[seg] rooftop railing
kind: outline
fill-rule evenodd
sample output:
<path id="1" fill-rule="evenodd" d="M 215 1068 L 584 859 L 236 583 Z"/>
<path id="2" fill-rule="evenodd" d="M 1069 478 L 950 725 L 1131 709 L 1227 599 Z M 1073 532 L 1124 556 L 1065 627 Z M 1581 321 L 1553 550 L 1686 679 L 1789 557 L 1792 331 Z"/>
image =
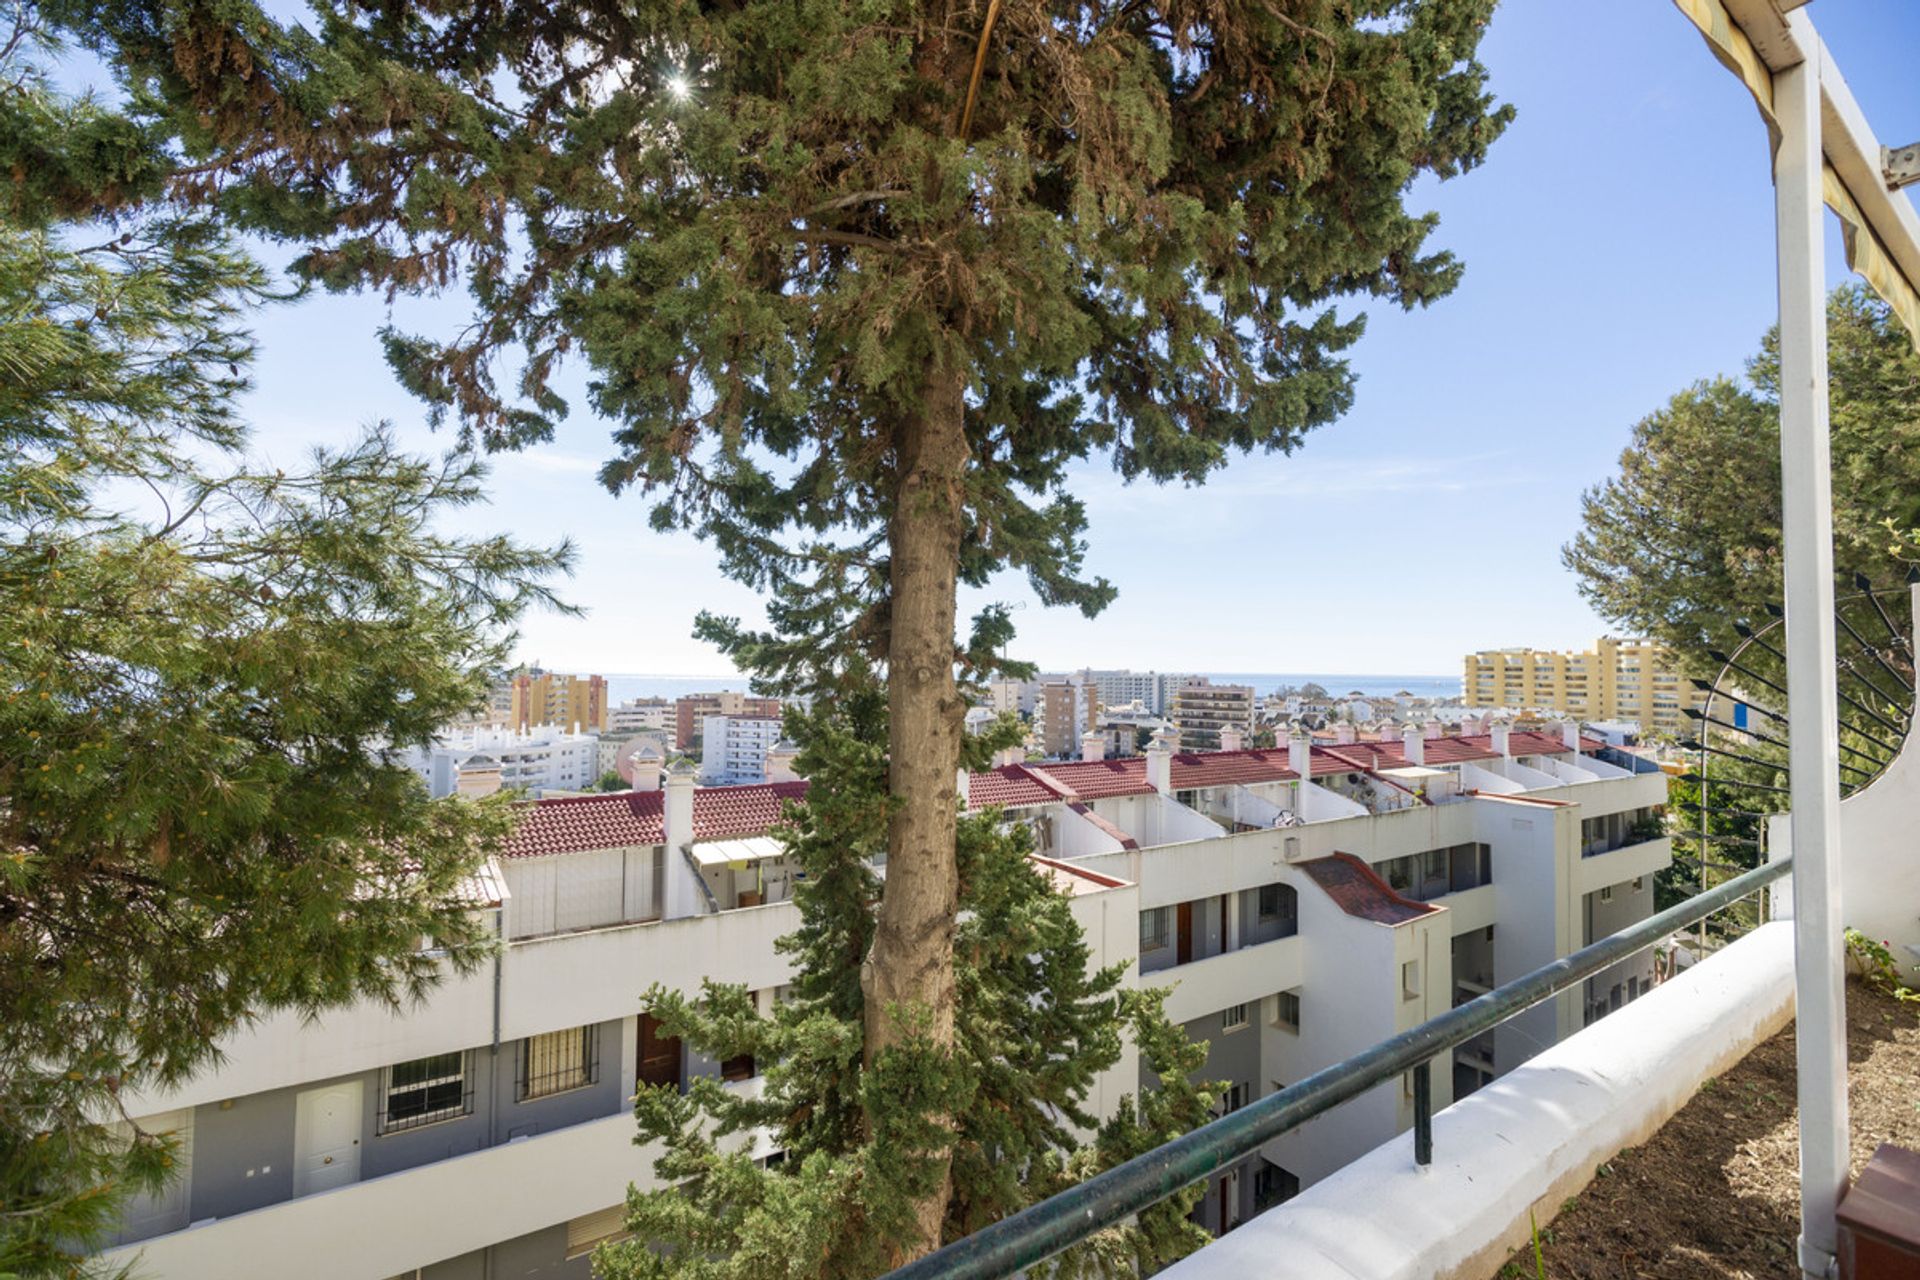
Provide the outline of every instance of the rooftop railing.
<path id="1" fill-rule="evenodd" d="M 1527 974 L 1294 1084 L 893 1271 L 886 1280 L 991 1280 L 1039 1263 L 1258 1151 L 1261 1146 L 1338 1105 L 1411 1070 L 1415 1101 L 1414 1154 L 1419 1164 L 1432 1162 L 1430 1068 L 1434 1058 L 1472 1041 L 1510 1019 L 1769 885 L 1791 871 L 1790 858 L 1761 866 Z"/>

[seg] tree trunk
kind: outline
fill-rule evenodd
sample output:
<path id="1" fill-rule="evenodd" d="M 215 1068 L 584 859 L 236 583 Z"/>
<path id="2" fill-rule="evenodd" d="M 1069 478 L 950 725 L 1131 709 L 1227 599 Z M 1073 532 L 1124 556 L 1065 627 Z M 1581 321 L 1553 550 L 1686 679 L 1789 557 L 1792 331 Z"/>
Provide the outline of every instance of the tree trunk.
<path id="1" fill-rule="evenodd" d="M 969 455 L 964 433 L 964 375 L 942 366 L 930 372 L 921 415 L 903 426 L 896 463 L 900 480 L 889 538 L 891 604 L 888 648 L 889 790 L 897 805 L 890 821 L 887 868 L 874 941 L 863 971 L 866 1060 L 906 1038 L 915 1023 L 924 1026 L 936 1047 L 951 1049 L 955 1022 L 954 934 L 957 909 L 956 790 L 964 712 L 954 679 L 957 566 L 963 523 L 965 471 Z M 919 1239 L 897 1242 L 900 1262 L 937 1248 L 950 1187 L 950 1158 L 942 1152 L 937 1191 L 914 1203 Z"/>

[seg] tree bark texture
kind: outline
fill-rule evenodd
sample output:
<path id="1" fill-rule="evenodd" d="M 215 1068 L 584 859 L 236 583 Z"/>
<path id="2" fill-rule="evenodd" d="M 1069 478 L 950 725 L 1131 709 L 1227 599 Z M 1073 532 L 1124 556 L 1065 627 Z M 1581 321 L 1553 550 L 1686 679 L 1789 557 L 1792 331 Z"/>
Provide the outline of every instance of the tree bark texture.
<path id="1" fill-rule="evenodd" d="M 918 1021 L 940 1049 L 953 1045 L 955 1018 L 954 935 L 957 909 L 956 790 L 964 712 L 954 678 L 957 565 L 964 518 L 964 483 L 969 454 L 964 432 L 964 374 L 939 366 L 929 373 L 923 414 L 903 425 L 896 464 L 901 478 L 890 533 L 891 618 L 888 647 L 889 789 L 897 804 L 890 821 L 887 868 L 875 937 L 862 977 L 865 997 L 866 1060 L 903 1040 Z M 914 1206 L 920 1238 L 898 1243 L 901 1262 L 937 1248 L 950 1189 L 950 1161 L 942 1153 L 939 1189 Z"/>

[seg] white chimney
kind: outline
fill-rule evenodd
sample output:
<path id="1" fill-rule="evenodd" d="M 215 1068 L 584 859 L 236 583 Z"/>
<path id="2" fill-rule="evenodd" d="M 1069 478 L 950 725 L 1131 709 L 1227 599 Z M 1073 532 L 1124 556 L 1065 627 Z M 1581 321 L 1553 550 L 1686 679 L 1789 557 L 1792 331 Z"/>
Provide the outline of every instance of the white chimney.
<path id="1" fill-rule="evenodd" d="M 1579 721 L 1570 719 L 1561 722 L 1560 728 L 1563 742 L 1571 750 L 1577 753 L 1581 746 Z"/>
<path id="2" fill-rule="evenodd" d="M 1297 729 L 1289 737 L 1289 767 L 1302 781 L 1311 780 L 1311 751 L 1312 741 L 1310 736 L 1305 730 Z"/>
<path id="3" fill-rule="evenodd" d="M 661 789 L 662 767 L 663 762 L 657 749 L 650 744 L 643 744 L 628 755 L 631 790 L 636 791 L 657 791 Z"/>
<path id="4" fill-rule="evenodd" d="M 764 767 L 765 780 L 769 783 L 790 782 L 799 780 L 793 764 L 798 749 L 791 743 L 783 740 L 769 747 L 766 752 Z"/>
<path id="5" fill-rule="evenodd" d="M 1089 762 L 1098 762 L 1104 760 L 1106 747 L 1106 737 L 1103 733 L 1088 732 L 1082 742 L 1082 759 Z"/>
<path id="6" fill-rule="evenodd" d="M 1352 744 L 1355 740 L 1355 729 L 1351 722 L 1345 720 L 1336 723 L 1334 731 L 1336 744 Z"/>
<path id="7" fill-rule="evenodd" d="M 1243 749 L 1244 739 L 1242 730 L 1237 726 L 1228 725 L 1222 728 L 1220 735 L 1220 747 L 1222 751 L 1236 752 Z"/>
<path id="8" fill-rule="evenodd" d="M 1147 778 L 1156 791 L 1163 795 L 1170 795 L 1172 790 L 1171 779 L 1171 766 L 1172 750 L 1167 732 L 1163 729 L 1155 731 L 1148 749 L 1145 753 Z"/>
<path id="9" fill-rule="evenodd" d="M 1409 765 L 1424 765 L 1424 739 L 1421 727 L 1416 725 L 1408 725 L 1403 732 L 1404 754 Z"/>
<path id="10" fill-rule="evenodd" d="M 1444 727 L 1438 719 L 1431 719 L 1423 723 L 1422 727 L 1423 737 L 1430 739 L 1442 736 Z"/>
<path id="11" fill-rule="evenodd" d="M 1397 735 L 1397 724 L 1390 715 L 1378 722 L 1375 729 L 1375 734 L 1379 741 L 1393 741 Z"/>
<path id="12" fill-rule="evenodd" d="M 1491 747 L 1500 756 L 1508 759 L 1512 758 L 1510 739 L 1511 723 L 1502 717 L 1493 721 L 1489 731 L 1491 738 Z"/>
<path id="13" fill-rule="evenodd" d="M 682 757 L 667 770 L 663 822 L 666 898 L 665 918 L 674 919 L 706 914 L 706 900 L 687 851 L 694 837 L 695 766 Z"/>

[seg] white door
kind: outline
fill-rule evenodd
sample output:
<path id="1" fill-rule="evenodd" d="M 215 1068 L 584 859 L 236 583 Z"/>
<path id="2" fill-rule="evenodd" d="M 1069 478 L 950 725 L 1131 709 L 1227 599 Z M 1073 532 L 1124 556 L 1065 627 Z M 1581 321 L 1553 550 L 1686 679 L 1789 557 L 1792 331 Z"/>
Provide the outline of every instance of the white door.
<path id="1" fill-rule="evenodd" d="M 174 1161 L 167 1184 L 157 1193 L 140 1193 L 131 1198 L 125 1208 L 120 1229 L 113 1236 L 113 1243 L 122 1244 L 144 1240 L 160 1234 L 185 1228 L 189 1220 L 189 1197 L 193 1136 L 193 1111 L 182 1110 L 141 1119 L 138 1123 L 140 1129 L 154 1135 L 170 1134 L 175 1140 Z M 122 1121 L 113 1125 L 117 1139 L 132 1141 L 132 1127 Z"/>
<path id="2" fill-rule="evenodd" d="M 302 1092 L 297 1097 L 294 1166 L 294 1195 L 298 1197 L 355 1182 L 359 1180 L 360 1144 L 363 1122 L 363 1082 L 354 1080 Z"/>

